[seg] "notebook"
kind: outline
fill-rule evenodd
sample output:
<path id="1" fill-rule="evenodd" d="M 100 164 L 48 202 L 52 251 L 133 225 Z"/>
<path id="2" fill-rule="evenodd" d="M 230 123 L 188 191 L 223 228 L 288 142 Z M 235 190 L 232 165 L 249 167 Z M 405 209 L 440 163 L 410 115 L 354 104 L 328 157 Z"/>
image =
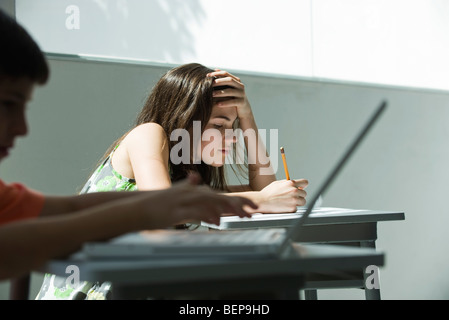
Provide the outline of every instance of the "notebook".
<path id="1" fill-rule="evenodd" d="M 208 258 L 214 257 L 227 258 L 267 258 L 280 257 L 291 248 L 291 242 L 296 242 L 305 222 L 312 211 L 317 201 L 327 190 L 343 167 L 386 108 L 388 102 L 382 101 L 375 111 L 328 175 L 309 203 L 306 210 L 298 220 L 288 229 L 280 228 L 216 231 L 155 230 L 130 233 L 102 242 L 89 242 L 84 244 L 82 251 L 86 256 L 92 259 L 119 258 L 142 258 L 146 259 L 159 258 L 203 257 Z"/>
<path id="2" fill-rule="evenodd" d="M 366 222 L 375 222 L 394 220 L 404 220 L 404 212 L 398 211 L 383 211 L 379 210 L 331 207 L 318 207 L 315 205 L 307 221 L 307 225 L 351 223 L 355 220 L 359 223 Z M 298 207 L 296 212 L 292 213 L 281 213 L 271 214 L 255 213 L 250 217 L 228 216 L 221 217 L 219 226 L 201 221 L 201 226 L 215 230 L 227 230 L 265 228 L 284 228 L 291 227 L 305 212 L 307 208 L 303 207 Z"/>

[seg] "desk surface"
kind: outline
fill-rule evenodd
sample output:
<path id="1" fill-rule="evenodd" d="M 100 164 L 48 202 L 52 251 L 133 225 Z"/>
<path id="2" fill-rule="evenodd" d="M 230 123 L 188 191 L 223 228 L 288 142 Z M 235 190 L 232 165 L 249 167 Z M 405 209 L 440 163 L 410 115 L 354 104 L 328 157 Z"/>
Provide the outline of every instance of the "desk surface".
<path id="1" fill-rule="evenodd" d="M 56 274 L 63 276 L 69 275 L 66 271 L 67 266 L 74 265 L 80 269 L 80 280 L 97 281 L 110 281 L 116 284 L 144 284 L 148 285 L 155 284 L 171 284 L 179 282 L 233 278 L 257 277 L 275 275 L 297 275 L 309 272 L 328 272 L 336 270 L 354 270 L 361 269 L 369 265 L 384 266 L 384 253 L 368 248 L 357 248 L 333 245 L 294 244 L 290 253 L 287 257 L 280 259 L 270 259 L 256 260 L 203 258 L 153 259 L 115 259 L 87 260 L 80 252 L 64 260 L 53 260 L 36 271 Z"/>
<path id="2" fill-rule="evenodd" d="M 396 211 L 383 211 L 359 209 L 324 207 L 313 210 L 308 219 L 304 225 L 322 225 L 339 224 L 364 223 L 401 220 L 405 220 L 404 212 Z M 306 209 L 301 208 L 295 213 L 273 214 L 255 214 L 250 218 L 241 218 L 237 216 L 232 216 L 222 217 L 219 226 L 202 222 L 201 225 L 212 229 L 222 230 L 231 229 L 260 228 L 289 227 L 293 225 L 302 215 Z"/>

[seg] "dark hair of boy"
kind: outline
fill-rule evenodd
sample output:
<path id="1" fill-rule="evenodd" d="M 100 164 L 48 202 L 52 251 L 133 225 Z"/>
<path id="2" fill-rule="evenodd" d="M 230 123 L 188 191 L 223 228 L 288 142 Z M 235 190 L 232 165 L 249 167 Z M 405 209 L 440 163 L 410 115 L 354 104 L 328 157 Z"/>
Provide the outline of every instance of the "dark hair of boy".
<path id="1" fill-rule="evenodd" d="M 38 84 L 45 84 L 49 78 L 49 68 L 44 55 L 37 44 L 23 27 L 18 24 L 11 16 L 0 10 L 0 77 L 10 77 L 14 78 L 27 77 Z"/>

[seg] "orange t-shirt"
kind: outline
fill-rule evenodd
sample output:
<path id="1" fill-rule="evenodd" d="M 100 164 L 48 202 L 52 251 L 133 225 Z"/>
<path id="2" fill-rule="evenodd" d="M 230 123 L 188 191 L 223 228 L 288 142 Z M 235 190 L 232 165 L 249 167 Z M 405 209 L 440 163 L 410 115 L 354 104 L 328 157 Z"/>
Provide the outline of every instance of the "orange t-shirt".
<path id="1" fill-rule="evenodd" d="M 14 221 L 19 220 L 37 217 L 43 209 L 44 201 L 44 195 L 36 191 L 27 188 L 23 185 L 18 183 L 6 184 L 0 179 L 0 225 Z"/>

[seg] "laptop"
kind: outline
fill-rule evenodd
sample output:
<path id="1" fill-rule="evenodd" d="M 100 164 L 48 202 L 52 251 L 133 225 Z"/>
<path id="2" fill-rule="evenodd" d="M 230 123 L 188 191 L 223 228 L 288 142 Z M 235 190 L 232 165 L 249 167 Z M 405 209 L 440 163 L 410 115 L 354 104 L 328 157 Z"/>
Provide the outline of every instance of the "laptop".
<path id="1" fill-rule="evenodd" d="M 85 256 L 91 259 L 124 258 L 148 259 L 155 258 L 180 258 L 184 257 L 211 258 L 269 258 L 280 257 L 290 250 L 292 242 L 297 241 L 305 222 L 308 218 L 320 196 L 324 194 L 348 160 L 387 107 L 387 101 L 382 101 L 365 125 L 331 171 L 312 198 L 302 216 L 288 229 L 284 228 L 216 231 L 201 230 L 197 231 L 175 230 L 159 230 L 128 233 L 104 242 L 89 242 L 84 244 L 82 252 Z"/>

